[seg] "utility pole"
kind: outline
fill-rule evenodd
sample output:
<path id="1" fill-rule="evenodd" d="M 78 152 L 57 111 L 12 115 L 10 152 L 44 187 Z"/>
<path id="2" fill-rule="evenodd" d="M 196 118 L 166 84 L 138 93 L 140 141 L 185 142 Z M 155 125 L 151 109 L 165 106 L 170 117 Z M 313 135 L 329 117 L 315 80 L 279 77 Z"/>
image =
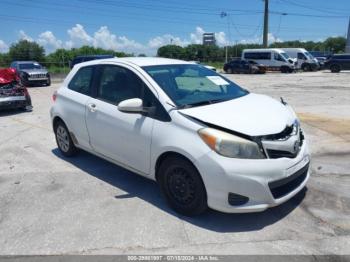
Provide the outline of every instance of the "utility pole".
<path id="1" fill-rule="evenodd" d="M 264 23 L 263 40 L 263 45 L 266 49 L 268 46 L 268 26 L 269 10 L 269 0 L 264 0 L 265 2 L 264 19 Z"/>
<path id="2" fill-rule="evenodd" d="M 350 17 L 349 19 L 348 31 L 347 36 L 346 48 L 345 52 L 347 53 L 350 53 Z"/>

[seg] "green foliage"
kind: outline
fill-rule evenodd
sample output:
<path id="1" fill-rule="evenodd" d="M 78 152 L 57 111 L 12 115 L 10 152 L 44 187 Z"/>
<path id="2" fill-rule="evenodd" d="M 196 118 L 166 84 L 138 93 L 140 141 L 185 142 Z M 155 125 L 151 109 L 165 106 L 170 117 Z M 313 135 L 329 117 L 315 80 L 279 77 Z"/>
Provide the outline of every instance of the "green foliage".
<path id="1" fill-rule="evenodd" d="M 34 42 L 32 42 L 25 40 L 20 40 L 20 41 L 16 43 L 11 45 L 9 51 L 8 55 L 11 61 L 16 60 L 28 60 L 43 61 L 45 58 L 45 51 L 43 47 Z"/>

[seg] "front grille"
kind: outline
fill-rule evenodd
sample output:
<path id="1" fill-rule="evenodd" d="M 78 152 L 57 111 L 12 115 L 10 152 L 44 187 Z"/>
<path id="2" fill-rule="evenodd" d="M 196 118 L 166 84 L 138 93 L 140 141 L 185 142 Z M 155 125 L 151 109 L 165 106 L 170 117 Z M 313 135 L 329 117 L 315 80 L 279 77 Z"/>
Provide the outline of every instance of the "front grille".
<path id="1" fill-rule="evenodd" d="M 30 77 L 33 78 L 46 78 L 46 74 L 31 74 Z"/>
<path id="2" fill-rule="evenodd" d="M 268 149 L 266 150 L 269 157 L 269 158 L 274 159 L 283 158 L 281 157 L 290 158 L 295 158 L 297 155 L 298 154 L 294 154 L 290 152 L 286 151 L 278 150 Z"/>
<path id="3" fill-rule="evenodd" d="M 271 149 L 266 148 L 266 152 L 269 158 L 273 159 L 284 158 L 282 157 L 289 158 L 295 158 L 298 154 L 303 144 L 304 140 L 304 136 L 302 131 L 300 129 L 299 136 L 299 141 L 300 141 L 297 149 L 293 152 L 281 150 Z"/>
<path id="4" fill-rule="evenodd" d="M 302 184 L 305 180 L 307 176 L 309 165 L 308 163 L 307 165 L 289 177 L 274 181 L 268 183 L 270 190 L 272 194 L 275 199 L 280 198 L 288 194 L 294 190 Z"/>

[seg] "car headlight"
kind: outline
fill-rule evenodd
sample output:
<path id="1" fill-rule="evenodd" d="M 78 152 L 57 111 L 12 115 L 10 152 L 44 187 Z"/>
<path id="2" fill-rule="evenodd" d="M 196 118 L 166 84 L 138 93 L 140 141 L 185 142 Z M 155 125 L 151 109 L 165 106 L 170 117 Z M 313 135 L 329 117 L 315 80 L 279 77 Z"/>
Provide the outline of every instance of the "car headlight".
<path id="1" fill-rule="evenodd" d="M 199 135 L 206 144 L 213 150 L 219 154 L 223 156 L 232 158 L 251 159 L 261 159 L 265 158 L 264 154 L 261 151 L 257 143 L 222 131 L 211 128 L 203 128 L 198 131 Z"/>

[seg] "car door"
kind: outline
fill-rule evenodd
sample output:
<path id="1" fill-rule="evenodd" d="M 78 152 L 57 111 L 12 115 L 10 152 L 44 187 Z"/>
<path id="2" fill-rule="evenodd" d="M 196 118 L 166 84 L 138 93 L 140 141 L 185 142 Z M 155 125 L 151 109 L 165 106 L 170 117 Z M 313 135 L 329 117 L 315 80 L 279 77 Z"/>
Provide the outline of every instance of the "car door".
<path id="1" fill-rule="evenodd" d="M 60 116 L 66 124 L 69 130 L 79 145 L 84 148 L 90 149 L 90 143 L 85 121 L 86 108 L 86 104 L 89 99 L 91 95 L 91 89 L 95 67 L 96 66 L 85 66 L 87 67 L 82 67 L 77 71 L 68 84 L 66 88 L 61 88 L 58 92 L 60 103 L 62 109 L 60 111 L 62 112 Z"/>
<path id="2" fill-rule="evenodd" d="M 154 119 L 140 113 L 127 113 L 119 111 L 117 105 L 124 100 L 134 98 L 139 98 L 143 99 L 145 89 L 148 88 L 136 73 L 125 67 L 113 65 L 100 65 L 98 73 L 98 77 L 94 84 L 95 92 L 95 97 L 90 99 L 87 103 L 86 118 L 86 122 L 92 148 L 98 153 L 146 174 L 148 174 L 150 169 L 150 154 Z"/>
<path id="3" fill-rule="evenodd" d="M 349 70 L 350 68 L 350 55 L 344 55 L 342 61 L 342 68 L 346 70 Z"/>

